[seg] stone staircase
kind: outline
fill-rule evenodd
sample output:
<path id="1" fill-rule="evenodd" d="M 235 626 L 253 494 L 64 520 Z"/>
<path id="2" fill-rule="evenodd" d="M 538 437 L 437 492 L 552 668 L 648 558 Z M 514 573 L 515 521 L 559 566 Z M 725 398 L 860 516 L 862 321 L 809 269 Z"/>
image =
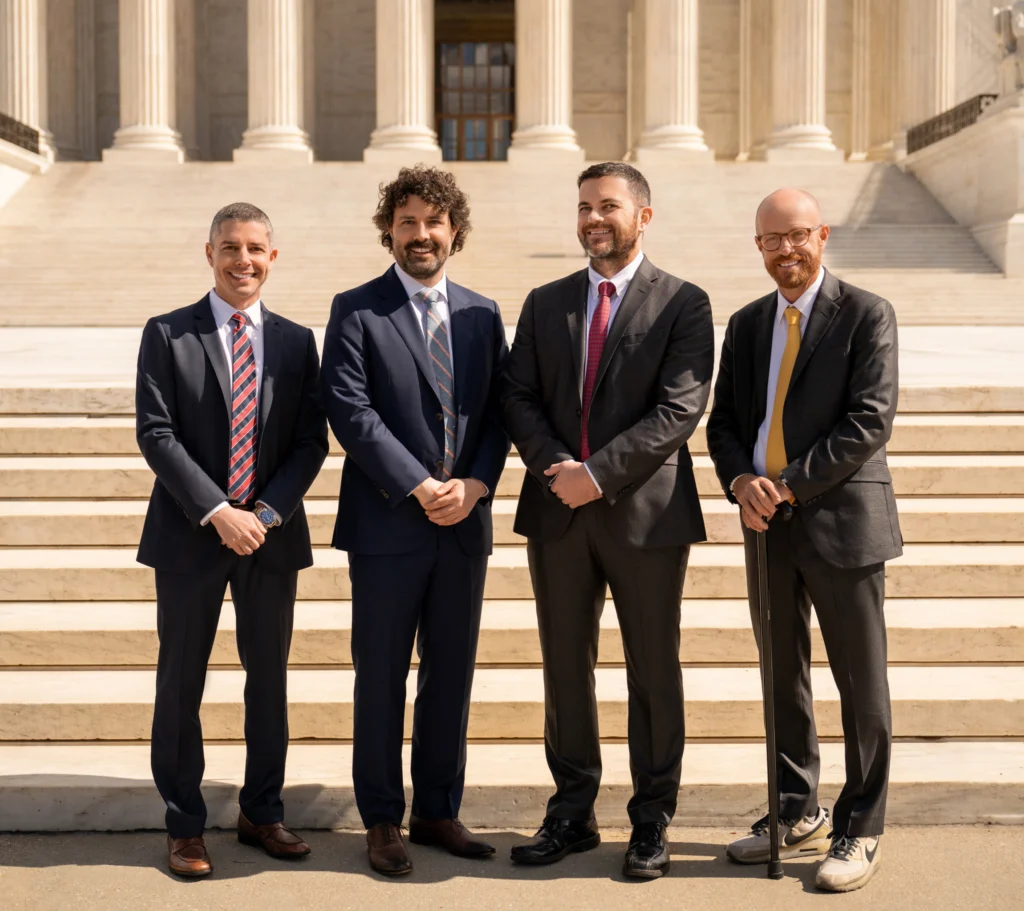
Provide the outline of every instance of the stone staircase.
<path id="1" fill-rule="evenodd" d="M 163 813 L 149 774 L 148 740 L 157 646 L 152 573 L 133 561 L 152 478 L 134 441 L 133 376 L 140 327 L 149 315 L 189 303 L 210 285 L 202 245 L 214 208 L 239 198 L 258 203 L 275 219 L 281 255 L 266 293 L 269 306 L 315 327 L 325 323 L 332 294 L 381 272 L 389 261 L 370 224 L 378 182 L 391 176 L 365 165 L 338 163 L 279 169 L 222 164 L 160 168 L 58 163 L 0 209 L 0 788 L 0 830 L 122 829 L 160 827 Z M 891 297 L 901 322 L 901 409 L 889 450 L 907 548 L 889 570 L 887 607 L 895 736 L 889 819 L 905 823 L 1024 822 L 1024 376 L 1018 356 L 1024 344 L 1024 282 L 1006 280 L 913 178 L 888 165 L 849 164 L 803 168 L 721 164 L 649 171 L 657 212 L 646 250 L 658 264 L 702 285 L 711 293 L 719 336 L 727 315 L 768 288 L 751 236 L 753 209 L 772 188 L 796 183 L 816 193 L 834 227 L 828 265 L 843 277 Z M 719 493 L 700 429 L 692 446 L 710 541 L 692 553 L 683 607 L 681 648 L 689 735 L 677 822 L 743 825 L 765 802 L 764 750 L 756 656 L 746 603 L 738 518 Z M 489 571 L 472 711 L 464 820 L 471 825 L 531 827 L 540 820 L 551 785 L 543 756 L 541 659 L 523 542 L 511 530 L 523 466 L 513 452 L 499 489 L 495 512 L 497 546 Z M 328 549 L 343 454 L 336 446 L 306 501 L 315 544 L 315 566 L 300 576 L 290 685 L 292 734 L 286 800 L 293 825 L 358 827 L 349 777 L 352 691 L 349 588 L 345 556 Z M 497 298 L 511 330 L 527 290 L 583 265 L 574 233 L 575 172 L 461 164 L 454 167 L 473 204 L 474 231 L 465 251 L 450 261 L 452 278 Z M 211 823 L 231 826 L 243 764 L 241 690 L 231 605 L 226 604 L 214 652 L 203 713 Z M 629 782 L 624 661 L 611 606 L 605 610 L 597 678 L 605 770 L 599 817 L 605 825 L 624 824 Z M 835 797 L 843 774 L 837 697 L 816 632 L 814 680 L 823 762 L 823 795 Z"/>
<path id="2" fill-rule="evenodd" d="M 0 415 L 0 829 L 70 829 L 160 827 L 162 810 L 148 775 L 148 746 L 156 644 L 152 572 L 133 561 L 152 476 L 135 450 L 133 418 L 126 414 L 78 413 L 80 400 L 60 389 L 36 389 L 36 413 Z M 890 566 L 887 609 L 895 735 L 890 817 L 893 822 L 1022 822 L 1024 782 L 1024 392 L 1005 388 L 967 414 L 955 389 L 909 388 L 889 451 L 907 544 L 905 556 Z M 688 735 L 678 821 L 741 825 L 763 805 L 764 757 L 759 680 L 746 603 L 738 521 L 716 488 L 701 429 L 693 445 L 710 540 L 692 551 L 683 608 L 682 647 Z M 464 819 L 473 824 L 528 827 L 539 821 L 550 785 L 542 748 L 543 698 L 539 646 L 524 547 L 510 528 L 523 467 L 513 453 L 499 488 L 495 519 L 497 547 L 489 571 L 470 727 L 469 774 Z M 306 826 L 358 826 L 349 780 L 352 688 L 349 588 L 345 556 L 328 548 L 343 454 L 335 447 L 307 500 L 316 551 L 314 568 L 301 573 L 290 679 L 292 737 L 287 800 L 291 821 Z M 242 677 L 233 640 L 233 613 L 226 604 L 213 656 L 203 711 L 213 823 L 230 826 L 242 762 Z M 628 781 L 625 674 L 614 610 L 604 615 L 597 684 L 606 769 L 601 821 L 623 824 Z M 833 797 L 843 776 L 838 697 L 815 631 L 814 690 L 824 766 L 824 793 Z"/>

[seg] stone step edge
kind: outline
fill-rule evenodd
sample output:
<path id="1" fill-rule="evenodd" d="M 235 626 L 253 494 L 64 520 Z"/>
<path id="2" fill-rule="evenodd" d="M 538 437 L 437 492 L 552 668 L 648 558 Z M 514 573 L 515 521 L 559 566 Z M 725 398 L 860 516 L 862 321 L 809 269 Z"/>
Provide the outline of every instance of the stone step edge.
<path id="1" fill-rule="evenodd" d="M 145 745 L 0 745 L 0 831 L 122 831 L 163 828 L 164 809 L 150 777 L 149 748 Z M 1024 824 L 1024 743 L 996 741 L 894 742 L 886 821 L 891 824 Z M 553 788 L 541 744 L 472 744 L 468 744 L 467 781 L 460 817 L 470 827 L 532 830 L 540 823 Z M 746 827 L 765 811 L 764 744 L 695 744 L 686 745 L 675 825 Z M 290 825 L 305 829 L 361 829 L 350 780 L 351 745 L 291 745 L 283 800 Z M 206 747 L 207 776 L 203 791 L 210 810 L 209 828 L 234 828 L 245 749 L 241 746 L 212 744 Z M 604 775 L 596 813 L 603 826 L 629 826 L 625 808 L 631 792 L 626 744 L 603 744 Z M 822 801 L 830 807 L 843 782 L 843 746 L 836 743 L 822 743 Z M 409 781 L 409 745 L 403 749 L 404 778 Z"/>

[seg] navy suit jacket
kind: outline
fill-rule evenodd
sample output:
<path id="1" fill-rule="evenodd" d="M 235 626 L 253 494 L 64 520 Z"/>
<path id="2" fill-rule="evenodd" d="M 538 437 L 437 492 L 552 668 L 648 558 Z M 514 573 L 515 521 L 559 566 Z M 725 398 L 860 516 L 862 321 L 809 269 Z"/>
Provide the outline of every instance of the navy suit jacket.
<path id="1" fill-rule="evenodd" d="M 441 405 L 424 338 L 401 282 L 392 266 L 382 277 L 335 297 L 325 337 L 321 381 L 330 426 L 346 453 L 333 544 L 338 549 L 360 554 L 406 553 L 435 542 L 439 527 L 431 523 L 411 491 L 430 476 L 440 479 L 445 435 Z M 457 420 L 457 436 L 453 477 L 478 479 L 491 491 L 454 530 L 462 549 L 471 556 L 488 555 L 492 545 L 491 503 L 511 444 L 502 426 L 498 387 L 508 350 L 498 304 L 448 280 L 448 291 Z"/>

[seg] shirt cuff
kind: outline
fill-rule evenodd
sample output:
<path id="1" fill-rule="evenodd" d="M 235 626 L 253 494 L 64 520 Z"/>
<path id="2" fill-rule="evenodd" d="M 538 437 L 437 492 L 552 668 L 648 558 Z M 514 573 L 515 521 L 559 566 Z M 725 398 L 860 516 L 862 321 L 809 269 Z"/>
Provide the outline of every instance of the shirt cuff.
<path id="1" fill-rule="evenodd" d="M 732 481 L 729 486 L 729 493 L 734 495 L 734 489 L 737 482 L 742 477 L 748 473 L 744 473 L 735 477 Z"/>
<path id="2" fill-rule="evenodd" d="M 593 483 L 599 494 L 603 496 L 603 491 L 600 485 L 593 474 L 593 473 L 585 461 L 584 466 Z"/>
<path id="3" fill-rule="evenodd" d="M 214 515 L 223 509 L 228 507 L 229 503 L 225 500 L 219 504 L 204 516 L 200 523 L 201 526 L 206 526 L 210 521 Z"/>

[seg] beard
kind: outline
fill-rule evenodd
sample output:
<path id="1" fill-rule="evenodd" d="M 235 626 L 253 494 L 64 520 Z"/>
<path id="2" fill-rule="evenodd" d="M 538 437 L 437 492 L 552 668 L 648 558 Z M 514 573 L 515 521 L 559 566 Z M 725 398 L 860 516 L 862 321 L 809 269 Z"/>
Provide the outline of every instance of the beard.
<path id="1" fill-rule="evenodd" d="M 395 258 L 399 266 L 410 276 L 420 280 L 429 279 L 442 270 L 449 256 L 449 249 L 430 241 L 425 243 L 417 241 L 402 247 L 395 246 L 394 251 Z M 427 256 L 413 256 L 417 253 L 428 252 Z"/>
<path id="2" fill-rule="evenodd" d="M 820 267 L 821 257 L 795 251 L 785 255 L 774 256 L 770 263 L 765 264 L 766 270 L 779 287 L 785 289 L 793 289 L 809 284 L 816 275 Z M 783 269 L 779 267 L 779 263 L 793 261 L 798 260 L 797 268 L 791 269 Z"/>
<path id="3" fill-rule="evenodd" d="M 578 233 L 578 238 L 584 250 L 591 260 L 625 260 L 637 245 L 640 233 L 639 229 L 634 225 L 623 227 L 609 225 L 605 228 L 611 232 L 611 236 L 594 242 L 583 232 Z"/>

